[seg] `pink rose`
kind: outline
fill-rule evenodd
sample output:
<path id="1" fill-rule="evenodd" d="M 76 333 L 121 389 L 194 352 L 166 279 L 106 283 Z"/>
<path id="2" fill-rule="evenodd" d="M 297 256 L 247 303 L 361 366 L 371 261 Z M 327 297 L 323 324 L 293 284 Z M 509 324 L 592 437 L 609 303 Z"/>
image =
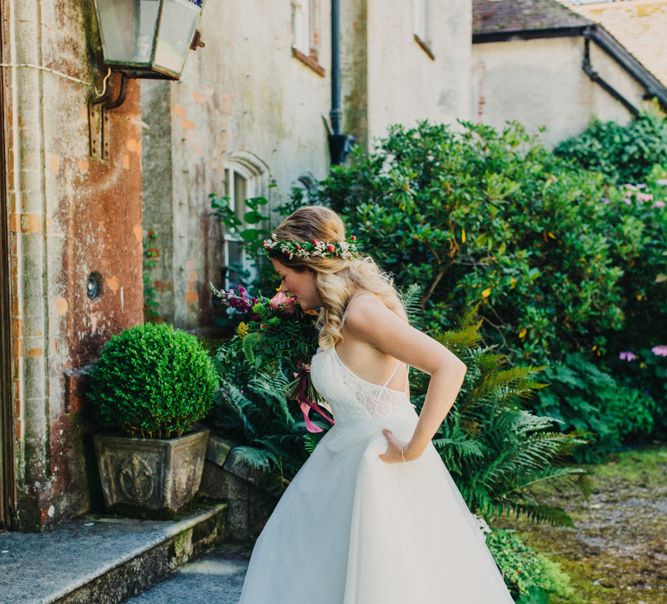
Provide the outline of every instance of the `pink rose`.
<path id="1" fill-rule="evenodd" d="M 281 291 L 274 295 L 269 302 L 269 307 L 275 310 L 280 310 L 289 314 L 293 314 L 296 310 L 295 301 L 295 297 L 289 297 L 283 292 Z"/>

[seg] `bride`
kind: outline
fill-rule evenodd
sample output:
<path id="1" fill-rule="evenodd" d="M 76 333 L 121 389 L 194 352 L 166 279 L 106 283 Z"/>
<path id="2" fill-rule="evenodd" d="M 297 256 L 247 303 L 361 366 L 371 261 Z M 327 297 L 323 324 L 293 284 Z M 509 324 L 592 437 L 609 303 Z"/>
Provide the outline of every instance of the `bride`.
<path id="1" fill-rule="evenodd" d="M 263 246 L 281 279 L 281 291 L 288 292 L 304 310 L 321 307 L 318 319 L 320 346 L 311 361 L 311 382 L 331 407 L 335 421 L 285 491 L 254 545 L 239 604 L 492 604 L 513 602 L 476 522 L 431 441 L 455 401 L 467 370 L 463 362 L 439 342 L 410 326 L 404 308 L 389 276 L 382 272 L 370 257 L 358 254 L 354 235 L 346 239 L 345 228 L 337 213 L 321 206 L 302 207 L 283 221 Z M 419 416 L 409 398 L 409 366 L 431 375 L 425 401 Z"/>

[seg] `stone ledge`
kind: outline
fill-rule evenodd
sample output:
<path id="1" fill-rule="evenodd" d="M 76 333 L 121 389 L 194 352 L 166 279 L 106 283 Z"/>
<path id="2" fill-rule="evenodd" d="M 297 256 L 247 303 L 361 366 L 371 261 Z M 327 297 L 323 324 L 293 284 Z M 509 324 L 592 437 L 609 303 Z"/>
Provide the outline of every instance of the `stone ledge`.
<path id="1" fill-rule="evenodd" d="M 90 515 L 67 523 L 47 532 L 35 534 L 17 533 L 0 533 L 0 591 L 3 601 L 29 603 L 115 604 L 146 589 L 192 558 L 202 554 L 227 537 L 227 503 L 218 503 L 198 508 L 177 521 L 140 520 Z"/>

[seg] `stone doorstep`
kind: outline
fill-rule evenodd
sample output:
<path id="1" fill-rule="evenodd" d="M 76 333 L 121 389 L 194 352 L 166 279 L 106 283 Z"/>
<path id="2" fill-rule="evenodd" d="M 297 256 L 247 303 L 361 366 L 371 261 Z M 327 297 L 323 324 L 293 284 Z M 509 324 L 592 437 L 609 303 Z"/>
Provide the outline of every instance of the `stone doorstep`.
<path id="1" fill-rule="evenodd" d="M 191 559 L 208 551 L 227 538 L 227 503 L 201 504 L 196 510 L 176 521 L 158 521 L 88 515 L 74 520 L 43 533 L 20 533 L 10 532 L 0 534 L 0 603 L 41 603 L 110 604 L 119 602 L 148 588 Z"/>

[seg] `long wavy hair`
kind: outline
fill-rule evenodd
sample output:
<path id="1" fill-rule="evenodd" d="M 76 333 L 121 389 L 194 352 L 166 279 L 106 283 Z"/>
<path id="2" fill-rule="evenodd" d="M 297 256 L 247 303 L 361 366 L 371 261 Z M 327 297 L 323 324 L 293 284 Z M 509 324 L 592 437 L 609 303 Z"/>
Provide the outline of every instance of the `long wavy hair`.
<path id="1" fill-rule="evenodd" d="M 309 270 L 315 273 L 316 288 L 323 305 L 317 323 L 320 330 L 319 345 L 325 348 L 330 348 L 342 340 L 342 318 L 345 308 L 356 290 L 361 289 L 377 295 L 390 310 L 407 322 L 407 314 L 402 300 L 394 285 L 392 277 L 380 269 L 371 256 L 362 255 L 346 259 L 340 257 L 328 258 L 316 257 L 291 259 L 277 250 L 269 254 L 283 264 L 299 272 Z M 335 211 L 322 206 L 306 206 L 298 209 L 285 219 L 274 231 L 278 239 L 301 241 L 309 241 L 316 239 L 322 241 L 345 241 L 346 235 L 344 223 Z"/>

